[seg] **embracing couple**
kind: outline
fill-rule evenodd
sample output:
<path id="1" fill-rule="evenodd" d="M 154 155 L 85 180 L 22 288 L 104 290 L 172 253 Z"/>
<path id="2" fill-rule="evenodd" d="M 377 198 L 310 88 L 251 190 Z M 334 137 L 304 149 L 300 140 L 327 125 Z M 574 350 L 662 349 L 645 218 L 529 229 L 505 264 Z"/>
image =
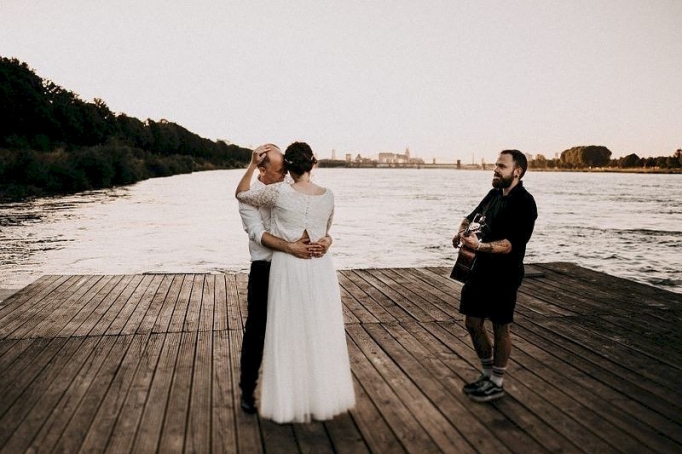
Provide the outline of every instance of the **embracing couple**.
<path id="1" fill-rule="evenodd" d="M 356 405 L 346 340 L 338 279 L 330 256 L 325 253 L 332 243 L 328 232 L 332 222 L 334 207 L 334 196 L 330 190 L 312 183 L 310 176 L 316 160 L 308 143 L 294 142 L 283 153 L 276 145 L 268 144 L 255 148 L 249 167 L 239 183 L 236 192 L 242 221 L 249 238 L 251 261 L 248 286 L 248 312 L 241 354 L 241 407 L 248 413 L 256 412 L 255 393 L 261 362 L 263 367 L 259 411 L 262 416 L 280 423 L 330 419 Z M 294 182 L 282 181 L 288 172 Z M 252 182 L 255 171 L 258 178 Z"/>

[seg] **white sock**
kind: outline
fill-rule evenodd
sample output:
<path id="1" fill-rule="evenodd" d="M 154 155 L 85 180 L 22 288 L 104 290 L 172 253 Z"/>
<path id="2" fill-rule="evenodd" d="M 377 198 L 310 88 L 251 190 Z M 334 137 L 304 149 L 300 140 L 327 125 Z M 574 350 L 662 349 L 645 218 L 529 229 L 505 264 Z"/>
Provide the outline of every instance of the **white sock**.
<path id="1" fill-rule="evenodd" d="M 506 367 L 499 367 L 493 366 L 492 369 L 492 374 L 490 378 L 490 379 L 496 386 L 501 387 L 503 383 L 503 377 L 506 370 Z"/>

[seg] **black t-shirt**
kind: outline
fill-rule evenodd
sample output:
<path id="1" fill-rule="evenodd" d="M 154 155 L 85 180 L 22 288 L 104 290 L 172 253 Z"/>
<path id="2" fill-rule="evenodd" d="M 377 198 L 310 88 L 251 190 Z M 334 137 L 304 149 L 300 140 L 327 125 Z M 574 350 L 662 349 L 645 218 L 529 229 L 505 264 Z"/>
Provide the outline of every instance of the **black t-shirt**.
<path id="1" fill-rule="evenodd" d="M 508 196 L 503 196 L 502 189 L 492 189 L 473 212 L 466 217 L 471 223 L 477 213 L 485 216 L 485 225 L 481 232 L 481 241 L 488 242 L 505 239 L 509 240 L 512 246 L 510 254 L 501 254 L 479 253 L 470 278 L 479 281 L 485 280 L 490 285 L 508 285 L 519 286 L 523 277 L 523 261 L 526 249 L 526 245 L 532 235 L 537 214 L 537 208 L 533 197 L 523 186 L 521 181 L 509 192 Z"/>

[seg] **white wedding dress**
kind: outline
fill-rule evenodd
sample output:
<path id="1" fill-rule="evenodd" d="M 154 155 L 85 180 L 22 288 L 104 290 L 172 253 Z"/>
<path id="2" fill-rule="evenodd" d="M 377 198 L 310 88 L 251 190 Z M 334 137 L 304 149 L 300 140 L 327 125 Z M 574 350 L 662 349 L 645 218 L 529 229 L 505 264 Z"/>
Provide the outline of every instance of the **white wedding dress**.
<path id="1" fill-rule="evenodd" d="M 269 283 L 268 308 L 261 387 L 260 415 L 280 423 L 330 419 L 356 405 L 346 341 L 338 278 L 329 252 L 320 258 L 300 259 L 286 253 L 275 251 L 273 255 Z M 306 231 L 312 242 L 325 236 L 331 224 L 334 207 L 334 195 L 328 188 L 323 195 L 308 195 L 298 192 L 288 183 L 276 183 L 260 189 L 243 192 L 238 195 L 239 200 L 250 205 L 272 207 L 271 233 L 290 242 L 297 241 Z"/>

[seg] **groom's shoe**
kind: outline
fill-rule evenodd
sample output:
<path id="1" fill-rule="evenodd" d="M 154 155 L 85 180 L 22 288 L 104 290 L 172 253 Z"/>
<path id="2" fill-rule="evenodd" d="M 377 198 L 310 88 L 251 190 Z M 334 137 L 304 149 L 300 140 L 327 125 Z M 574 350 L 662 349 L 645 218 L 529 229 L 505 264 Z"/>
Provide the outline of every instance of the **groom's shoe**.
<path id="1" fill-rule="evenodd" d="M 251 395 L 244 395 L 244 393 L 241 397 L 241 407 L 243 411 L 249 414 L 252 414 L 256 412 L 256 408 L 255 401 L 254 397 Z"/>

